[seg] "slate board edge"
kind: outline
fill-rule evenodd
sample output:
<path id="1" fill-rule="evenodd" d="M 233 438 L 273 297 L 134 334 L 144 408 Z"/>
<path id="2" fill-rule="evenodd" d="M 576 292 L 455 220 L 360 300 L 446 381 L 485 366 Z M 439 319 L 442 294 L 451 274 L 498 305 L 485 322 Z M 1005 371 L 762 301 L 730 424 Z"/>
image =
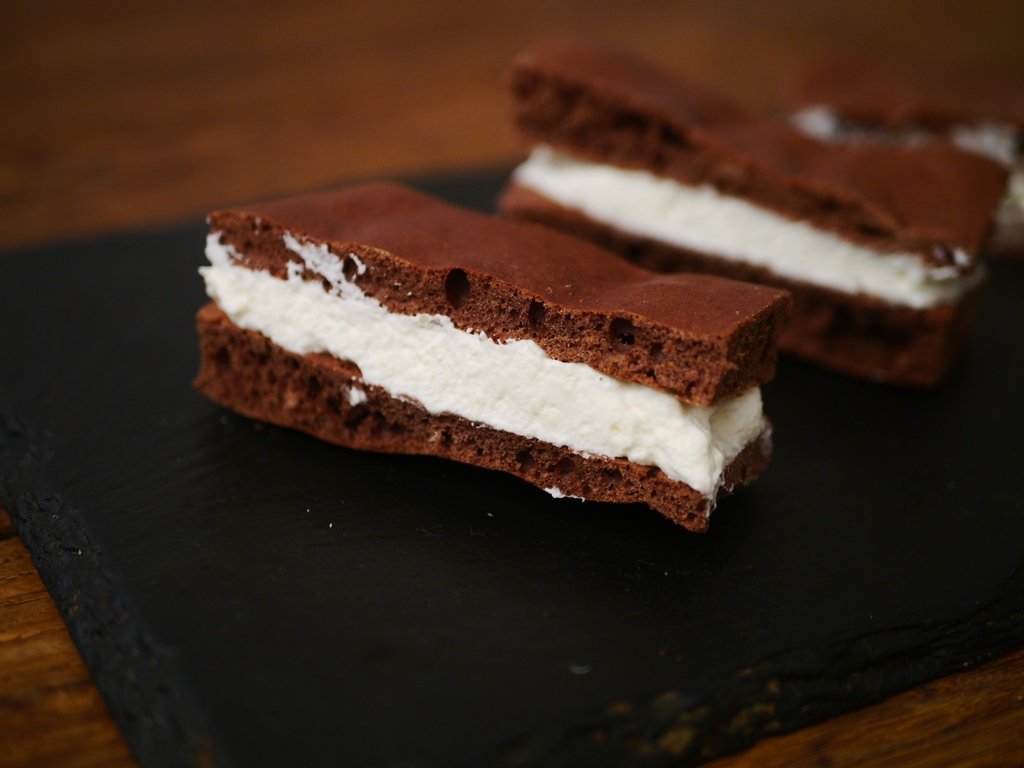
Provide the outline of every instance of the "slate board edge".
<path id="1" fill-rule="evenodd" d="M 1005 583 L 997 598 L 968 620 L 922 628 L 885 630 L 825 649 L 787 653 L 737 671 L 703 700 L 688 699 L 673 689 L 637 699 L 611 702 L 600 711 L 577 714 L 499 748 L 482 760 L 484 765 L 691 765 L 744 749 L 766 736 L 783 734 L 873 703 L 926 682 L 1019 648 L 1024 631 L 1024 612 L 1019 609 L 1019 596 L 1024 589 L 1024 571 L 1018 569 Z M 113 715 L 137 759 L 145 766 L 197 766 L 232 763 L 206 736 L 201 710 L 178 680 L 173 651 L 159 646 L 123 596 L 100 548 L 92 543 L 75 509 L 46 477 L 47 440 L 7 413 L 1 430 L 0 497 Z M 834 671 L 827 679 L 811 672 L 824 667 Z"/>
<path id="2" fill-rule="evenodd" d="M 38 433 L 9 414 L 5 414 L 0 436 L 0 497 L 47 590 L 53 598 L 72 639 L 136 759 L 145 766 L 202 766 L 215 764 L 198 710 L 181 684 L 174 666 L 174 653 L 155 642 L 119 588 L 116 577 L 106 564 L 102 549 L 91 540 L 74 506 L 67 502 L 46 475 L 45 466 L 49 456 L 47 435 Z"/>
<path id="3" fill-rule="evenodd" d="M 690 766 L 747 749 L 762 738 L 789 733 L 878 702 L 918 686 L 987 661 L 1020 648 L 1024 632 L 1024 614 L 1019 602 L 1024 586 L 1024 570 L 1018 569 L 1003 585 L 995 599 L 967 620 L 930 626 L 884 630 L 859 637 L 854 641 L 815 651 L 800 650 L 762 660 L 752 667 L 738 670 L 703 700 L 687 700 L 678 690 L 668 690 L 646 698 L 614 702 L 587 717 L 568 720 L 532 734 L 492 755 L 486 765 L 567 766 L 585 765 Z M 831 675 L 822 677 L 821 669 L 830 669 Z"/>

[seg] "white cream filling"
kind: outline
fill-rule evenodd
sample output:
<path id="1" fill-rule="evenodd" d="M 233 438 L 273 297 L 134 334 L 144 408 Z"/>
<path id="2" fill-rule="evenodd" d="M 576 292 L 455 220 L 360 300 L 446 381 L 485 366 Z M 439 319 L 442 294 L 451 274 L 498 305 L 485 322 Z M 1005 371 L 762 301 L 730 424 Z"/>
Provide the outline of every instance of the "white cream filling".
<path id="1" fill-rule="evenodd" d="M 790 122 L 801 132 L 825 142 L 837 141 L 840 137 L 840 121 L 835 112 L 826 106 L 817 105 L 804 108 L 790 115 Z"/>
<path id="2" fill-rule="evenodd" d="M 845 121 L 827 106 L 818 105 L 805 108 L 793 114 L 790 119 L 794 126 L 804 133 L 825 142 L 880 141 L 890 141 L 906 144 L 932 142 L 938 139 L 937 134 L 921 129 L 909 128 L 895 131 L 882 128 L 861 126 Z M 984 121 L 976 124 L 954 124 L 948 128 L 948 139 L 962 150 L 984 156 L 1011 169 L 1019 160 L 1018 131 L 1013 125 Z"/>
<path id="3" fill-rule="evenodd" d="M 802 132 L 821 141 L 829 143 L 846 143 L 867 142 L 886 143 L 910 146 L 932 142 L 936 137 L 921 129 L 907 128 L 897 131 L 889 131 L 879 128 L 853 125 L 843 120 L 829 107 L 821 105 L 804 108 L 791 116 L 790 120 L 795 127 Z"/>
<path id="4" fill-rule="evenodd" d="M 989 122 L 976 124 L 956 124 L 949 129 L 949 139 L 959 148 L 999 162 L 1010 170 L 1006 194 L 1001 204 L 1004 209 L 1015 210 L 1017 216 L 1024 215 L 1024 157 L 1021 153 L 1018 129 L 1011 125 Z M 891 141 L 906 145 L 937 141 L 936 135 L 919 129 L 890 132 L 880 129 L 859 128 L 845 124 L 833 110 L 826 106 L 820 105 L 805 108 L 792 115 L 791 122 L 801 131 L 820 140 L 834 143 L 864 141 Z"/>
<path id="5" fill-rule="evenodd" d="M 1017 131 L 1014 126 L 989 122 L 983 122 L 975 125 L 960 124 L 952 126 L 949 131 L 949 137 L 956 146 L 965 151 L 974 153 L 994 160 L 1011 169 L 1018 159 L 1017 140 Z"/>
<path id="6" fill-rule="evenodd" d="M 449 412 L 483 425 L 567 447 L 579 453 L 625 458 L 642 465 L 653 466 L 713 499 L 721 483 L 723 469 L 764 430 L 760 391 L 755 387 L 733 399 L 708 408 L 687 404 L 662 391 L 608 377 L 581 363 L 567 363 L 551 359 L 533 340 L 497 342 L 483 334 L 458 330 L 446 316 L 421 314 L 414 316 L 392 313 L 345 277 L 341 260 L 325 246 L 299 242 L 288 234 L 284 242 L 298 258 L 290 263 L 286 281 L 238 265 L 239 254 L 220 243 L 217 232 L 208 236 L 206 252 L 212 266 L 201 268 L 208 294 L 237 326 L 260 332 L 285 349 L 298 354 L 325 352 L 358 365 L 365 383 L 385 388 L 392 396 L 414 399 L 431 413 Z M 332 287 L 328 293 L 319 281 L 306 281 L 300 276 L 305 267 L 327 278 Z"/>
<path id="7" fill-rule="evenodd" d="M 348 388 L 347 399 L 351 406 L 357 406 L 365 403 L 368 399 L 368 397 L 363 389 L 355 386 L 352 386 Z"/>
<path id="8" fill-rule="evenodd" d="M 1008 191 L 1007 202 L 1015 204 L 1024 210 L 1024 163 L 1011 173 L 1008 185 Z"/>
<path id="9" fill-rule="evenodd" d="M 879 253 L 803 223 L 791 220 L 739 198 L 722 194 L 710 185 L 691 186 L 645 172 L 580 161 L 542 146 L 534 149 L 529 159 L 515 170 L 514 181 L 558 203 L 621 230 L 685 248 L 768 268 L 778 275 L 853 294 L 864 293 L 891 303 L 919 309 L 955 301 L 974 280 L 959 277 L 953 268 L 930 268 L 913 254 Z M 966 261 L 966 254 L 956 252 L 958 262 Z"/>
<path id="10" fill-rule="evenodd" d="M 556 499 L 561 499 L 565 498 L 576 499 L 582 501 L 587 501 L 584 498 L 564 493 L 557 487 L 556 487 L 542 489 Z"/>

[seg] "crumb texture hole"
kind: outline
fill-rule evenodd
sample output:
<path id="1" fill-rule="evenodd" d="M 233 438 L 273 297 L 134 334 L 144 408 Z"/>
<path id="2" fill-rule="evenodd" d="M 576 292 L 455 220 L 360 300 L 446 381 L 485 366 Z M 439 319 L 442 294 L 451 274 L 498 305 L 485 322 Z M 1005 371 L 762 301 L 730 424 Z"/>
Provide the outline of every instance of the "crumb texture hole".
<path id="1" fill-rule="evenodd" d="M 516 456 L 516 461 L 518 462 L 520 471 L 524 472 L 528 472 L 534 468 L 536 464 L 536 461 L 530 452 L 526 450 L 522 450 Z"/>
<path id="2" fill-rule="evenodd" d="M 631 347 L 635 342 L 635 331 L 633 323 L 629 320 L 624 318 L 616 318 L 611 321 L 609 328 L 610 334 L 614 342 L 621 347 Z"/>
<path id="3" fill-rule="evenodd" d="M 545 306 L 541 301 L 532 300 L 529 307 L 528 315 L 531 326 L 536 329 L 541 327 L 544 323 L 546 312 Z"/>
<path id="4" fill-rule="evenodd" d="M 227 347 L 222 346 L 217 348 L 212 357 L 212 361 L 215 367 L 220 371 L 225 371 L 231 369 L 231 356 Z"/>
<path id="5" fill-rule="evenodd" d="M 466 273 L 461 269 L 452 269 L 445 278 L 445 295 L 447 300 L 450 305 L 457 309 L 463 307 L 470 296 L 470 284 Z"/>
<path id="6" fill-rule="evenodd" d="M 861 223 L 856 227 L 862 234 L 871 237 L 883 237 L 887 234 L 884 228 L 870 223 Z"/>
<path id="7" fill-rule="evenodd" d="M 554 469 L 557 474 L 563 476 L 572 472 L 575 467 L 573 460 L 569 457 L 564 457 L 555 465 Z"/>

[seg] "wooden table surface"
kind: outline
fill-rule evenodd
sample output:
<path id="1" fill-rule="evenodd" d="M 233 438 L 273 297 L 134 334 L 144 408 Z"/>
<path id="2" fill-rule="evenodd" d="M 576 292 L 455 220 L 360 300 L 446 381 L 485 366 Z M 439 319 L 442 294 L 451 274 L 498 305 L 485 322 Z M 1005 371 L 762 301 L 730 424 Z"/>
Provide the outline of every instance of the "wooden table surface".
<path id="1" fill-rule="evenodd" d="M 777 110 L 778 83 L 806 55 L 838 48 L 878 55 L 925 69 L 1021 77 L 1024 72 L 1024 3 L 1003 0 L 825 3 L 815 0 L 708 0 L 704 2 L 502 2 L 383 0 L 376 2 L 173 3 L 7 1 L 0 22 L 0 249 L 195 219 L 212 208 L 359 179 L 507 165 L 523 153 L 508 126 L 502 76 L 510 57 L 537 39 L 564 34 L 603 38 L 633 49 L 764 110 Z M 816 726 L 763 741 L 743 753 L 716 762 L 716 768 L 762 765 L 1024 765 L 1024 650 Z M 123 766 L 134 763 L 9 520 L 0 510 L 0 766 L 46 765 Z"/>

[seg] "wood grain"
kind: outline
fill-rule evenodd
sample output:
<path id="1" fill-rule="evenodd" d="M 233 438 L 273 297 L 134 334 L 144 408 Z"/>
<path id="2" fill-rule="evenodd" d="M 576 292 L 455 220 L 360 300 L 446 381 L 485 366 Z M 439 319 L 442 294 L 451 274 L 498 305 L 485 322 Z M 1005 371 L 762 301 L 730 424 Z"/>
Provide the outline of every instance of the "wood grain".
<path id="1" fill-rule="evenodd" d="M 765 740 L 741 754 L 706 764 L 710 768 L 766 768 L 801 765 L 827 766 L 834 768 L 865 766 L 884 768 L 913 765 L 923 768 L 1001 766 L 1024 765 L 1024 651 L 1019 651 L 992 663 L 933 682 L 878 704 L 793 733 Z"/>
<path id="2" fill-rule="evenodd" d="M 538 38 L 571 33 L 618 42 L 764 110 L 776 108 L 777 84 L 802 56 L 840 47 L 937 70 L 970 70 L 1002 77 L 1024 74 L 1024 5 L 1000 0 L 863 0 L 857 3 L 822 3 L 818 0 L 643 0 L 627 4 L 601 0 L 499 2 L 382 0 L 372 4 L 317 1 L 252 3 L 187 0 L 173 4 L 8 0 L 0 30 L 0 248 L 179 221 L 225 205 L 364 178 L 506 164 L 522 152 L 508 126 L 502 74 L 514 54 Z M 819 725 L 762 742 L 744 753 L 714 762 L 715 768 L 794 765 L 863 766 L 975 766 L 1024 764 L 1023 651 Z M 0 510 L 0 766 L 122 766 L 134 763 L 8 519 Z"/>
<path id="3" fill-rule="evenodd" d="M 93 767 L 131 766 L 135 764 L 82 659 L 70 638 L 51 599 L 31 562 L 28 552 L 17 538 L 6 512 L 0 506 L 0 767 L 51 765 Z"/>
<path id="4" fill-rule="evenodd" d="M 505 163 L 521 151 L 508 126 L 503 74 L 513 55 L 536 39 L 560 33 L 611 39 L 730 92 L 756 107 L 772 108 L 779 79 L 802 54 L 838 45 L 937 67 L 968 67 L 1005 76 L 1024 69 L 1019 37 L 1021 5 L 993 0 L 966 1 L 822 3 L 815 0 L 687 2 L 502 2 L 382 0 L 374 4 L 317 1 L 250 4 L 188 0 L 171 4 L 15 0 L 5 4 L 0 47 L 0 247 L 199 217 L 215 207 L 367 177 Z"/>

